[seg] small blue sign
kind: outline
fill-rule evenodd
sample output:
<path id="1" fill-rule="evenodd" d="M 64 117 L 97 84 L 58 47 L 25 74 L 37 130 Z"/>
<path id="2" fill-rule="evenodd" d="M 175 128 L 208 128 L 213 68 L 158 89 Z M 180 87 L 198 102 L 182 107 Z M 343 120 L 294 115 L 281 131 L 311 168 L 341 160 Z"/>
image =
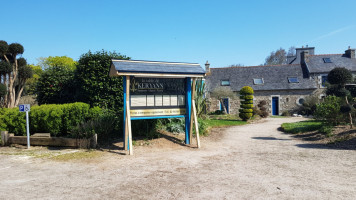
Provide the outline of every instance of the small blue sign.
<path id="1" fill-rule="evenodd" d="M 19 105 L 19 111 L 22 112 L 29 112 L 30 110 L 30 104 L 21 104 L 23 105 Z"/>

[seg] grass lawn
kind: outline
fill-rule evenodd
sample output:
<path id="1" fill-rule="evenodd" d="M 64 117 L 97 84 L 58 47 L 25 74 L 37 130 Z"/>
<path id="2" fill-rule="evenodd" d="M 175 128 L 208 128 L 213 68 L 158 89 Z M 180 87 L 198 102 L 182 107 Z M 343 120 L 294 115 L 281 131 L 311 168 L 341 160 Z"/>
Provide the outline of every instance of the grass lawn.
<path id="1" fill-rule="evenodd" d="M 285 132 L 294 134 L 299 133 L 309 132 L 318 130 L 322 128 L 322 127 L 326 125 L 322 122 L 313 120 L 307 120 L 309 121 L 305 121 L 293 123 L 283 123 L 281 126 Z"/>
<path id="2" fill-rule="evenodd" d="M 202 120 L 207 123 L 208 126 L 212 128 L 217 127 L 234 126 L 242 125 L 247 124 L 247 122 L 240 119 L 235 116 L 237 115 L 218 115 L 214 116 L 210 116 L 210 119 L 208 119 Z"/>

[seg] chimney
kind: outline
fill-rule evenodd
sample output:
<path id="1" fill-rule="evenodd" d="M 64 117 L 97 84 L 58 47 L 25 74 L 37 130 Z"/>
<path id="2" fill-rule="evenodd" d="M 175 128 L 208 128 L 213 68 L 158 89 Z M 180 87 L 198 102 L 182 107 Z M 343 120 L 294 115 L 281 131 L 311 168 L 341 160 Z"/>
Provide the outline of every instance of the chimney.
<path id="1" fill-rule="evenodd" d="M 300 53 L 301 59 L 300 60 L 300 64 L 304 64 L 309 61 L 308 54 L 309 56 L 309 51 L 304 51 Z"/>
<path id="2" fill-rule="evenodd" d="M 206 61 L 205 68 L 206 73 L 210 73 L 210 63 L 209 65 L 208 61 Z"/>
<path id="3" fill-rule="evenodd" d="M 355 49 L 351 49 L 350 46 L 349 46 L 347 50 L 345 52 L 346 57 L 353 59 L 355 59 Z"/>

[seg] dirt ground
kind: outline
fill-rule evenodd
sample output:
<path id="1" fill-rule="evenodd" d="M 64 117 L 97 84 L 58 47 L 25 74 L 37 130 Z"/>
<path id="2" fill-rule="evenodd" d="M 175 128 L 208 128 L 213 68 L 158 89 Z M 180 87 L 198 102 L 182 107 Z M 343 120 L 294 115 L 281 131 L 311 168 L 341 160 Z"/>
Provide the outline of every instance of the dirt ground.
<path id="1" fill-rule="evenodd" d="M 135 156 L 127 156 L 123 150 L 117 149 L 95 151 L 95 156 L 86 159 L 60 160 L 51 159 L 47 154 L 54 155 L 66 153 L 70 155 L 79 150 L 68 150 L 45 149 L 43 154 L 38 154 L 42 148 L 35 148 L 31 150 L 17 149 L 15 155 L 13 148 L 0 148 L 0 199 L 115 199 L 270 199 L 356 199 L 356 150 L 338 150 L 296 139 L 277 130 L 282 123 L 303 120 L 299 118 L 269 118 L 261 122 L 247 125 L 215 130 L 211 137 L 201 138 L 202 149 L 184 146 L 177 138 L 168 136 L 146 145 L 144 140 L 134 150 Z"/>

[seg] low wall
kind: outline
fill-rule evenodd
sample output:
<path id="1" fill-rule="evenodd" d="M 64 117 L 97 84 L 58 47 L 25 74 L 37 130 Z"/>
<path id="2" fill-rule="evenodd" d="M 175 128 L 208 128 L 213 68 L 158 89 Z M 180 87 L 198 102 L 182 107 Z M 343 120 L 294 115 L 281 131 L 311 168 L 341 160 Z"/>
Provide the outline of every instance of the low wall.
<path id="1" fill-rule="evenodd" d="M 66 147 L 87 148 L 96 148 L 97 144 L 97 135 L 95 134 L 92 138 L 88 139 L 75 139 L 71 138 L 51 137 L 46 137 L 30 136 L 30 145 L 33 146 L 51 146 Z M 7 132 L 9 131 L 1 131 L 1 138 L 2 144 L 3 146 L 7 145 L 16 144 L 27 145 L 27 136 L 14 136 L 14 134 L 10 133 Z"/>

